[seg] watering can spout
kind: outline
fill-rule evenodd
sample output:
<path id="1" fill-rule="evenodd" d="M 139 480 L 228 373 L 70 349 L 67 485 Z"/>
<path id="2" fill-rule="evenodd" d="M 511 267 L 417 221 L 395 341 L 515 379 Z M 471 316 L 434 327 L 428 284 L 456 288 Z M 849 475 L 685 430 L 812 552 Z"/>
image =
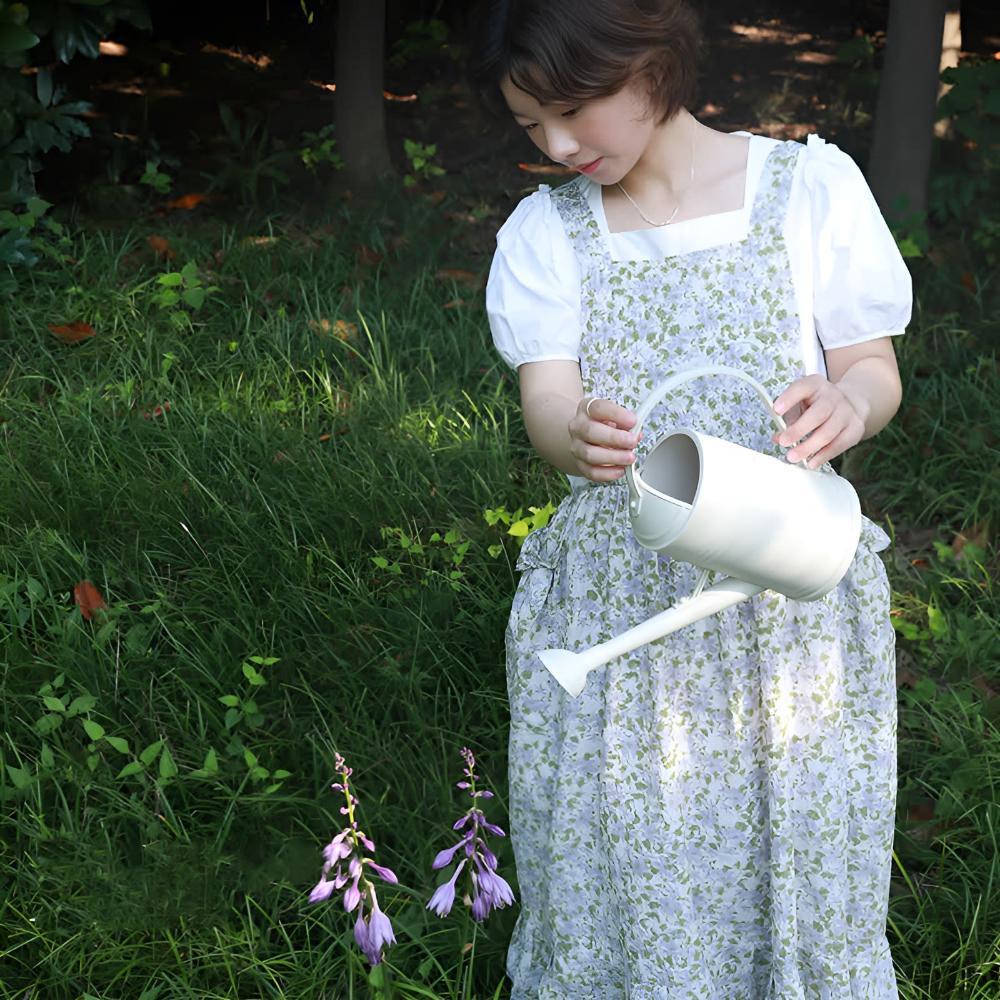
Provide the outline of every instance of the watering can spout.
<path id="1" fill-rule="evenodd" d="M 734 579 L 725 579 L 634 627 L 614 638 L 580 653 L 562 649 L 541 650 L 539 656 L 543 664 L 570 695 L 577 697 L 583 690 L 588 674 L 612 659 L 636 648 L 677 631 L 686 626 L 758 594 L 765 588 Z"/>

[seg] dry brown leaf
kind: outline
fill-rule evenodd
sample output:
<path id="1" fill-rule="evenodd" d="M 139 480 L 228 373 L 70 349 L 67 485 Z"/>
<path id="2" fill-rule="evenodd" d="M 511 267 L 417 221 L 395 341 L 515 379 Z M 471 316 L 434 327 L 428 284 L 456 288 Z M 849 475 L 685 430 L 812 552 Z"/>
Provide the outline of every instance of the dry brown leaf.
<path id="1" fill-rule="evenodd" d="M 356 245 L 355 250 L 356 260 L 360 265 L 369 266 L 375 266 L 383 260 L 383 255 L 372 248 L 365 245 Z"/>
<path id="2" fill-rule="evenodd" d="M 90 621 L 98 610 L 105 609 L 107 606 L 99 590 L 88 580 L 81 580 L 73 587 L 73 594 L 75 602 L 79 608 L 84 619 Z"/>
<path id="3" fill-rule="evenodd" d="M 466 304 L 465 300 L 461 298 L 456 298 L 444 304 L 443 308 L 448 310 L 460 308 Z"/>
<path id="4" fill-rule="evenodd" d="M 989 535 L 988 526 L 984 523 L 974 525 L 968 532 L 958 533 L 953 540 L 952 549 L 956 556 L 961 555 L 966 545 L 971 543 L 978 548 L 985 550 L 989 543 Z"/>
<path id="5" fill-rule="evenodd" d="M 565 176 L 577 174 L 577 170 L 557 164 L 550 163 L 546 164 L 538 164 L 519 162 L 517 165 L 522 171 L 532 175 L 555 176 Z"/>
<path id="6" fill-rule="evenodd" d="M 202 193 L 189 193 L 168 201 L 164 203 L 164 207 L 168 209 L 180 209 L 189 210 L 195 208 L 201 203 L 209 200 L 209 195 Z"/>
<path id="7" fill-rule="evenodd" d="M 96 332 L 90 324 L 79 321 L 64 325 L 57 325 L 49 324 L 48 329 L 62 342 L 68 344 L 75 344 L 95 336 Z"/>
<path id="8" fill-rule="evenodd" d="M 438 280 L 445 281 L 452 281 L 470 287 L 479 288 L 483 282 L 482 276 L 466 269 L 458 268 L 442 268 L 437 271 L 435 276 Z"/>
<path id="9" fill-rule="evenodd" d="M 169 242 L 165 237 L 157 235 L 151 235 L 147 237 L 147 243 L 157 256 L 160 256 L 168 260 L 175 258 L 175 253 L 170 246 Z"/>

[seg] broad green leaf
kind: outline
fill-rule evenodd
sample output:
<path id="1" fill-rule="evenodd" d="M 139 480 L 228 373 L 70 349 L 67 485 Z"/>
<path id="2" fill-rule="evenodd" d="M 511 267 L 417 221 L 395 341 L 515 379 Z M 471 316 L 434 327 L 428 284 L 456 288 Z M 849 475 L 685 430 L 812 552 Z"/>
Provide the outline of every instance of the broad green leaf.
<path id="1" fill-rule="evenodd" d="M 52 732 L 60 726 L 63 722 L 63 716 L 58 714 L 46 714 L 34 722 L 34 728 L 39 735 L 46 735 Z"/>
<path id="2" fill-rule="evenodd" d="M 928 624 L 931 634 L 936 638 L 940 638 L 948 633 L 948 623 L 944 614 L 937 608 L 933 605 L 928 605 L 927 613 L 928 619 Z"/>
<path id="3" fill-rule="evenodd" d="M 39 43 L 39 37 L 22 25 L 5 22 L 0 22 L 0 54 L 5 54 L 26 51 Z"/>
<path id="4" fill-rule="evenodd" d="M 97 702 L 96 696 L 87 693 L 76 696 L 73 700 L 66 711 L 67 717 L 71 718 L 93 709 Z"/>
<path id="5" fill-rule="evenodd" d="M 128 754 L 130 751 L 128 741 L 121 737 L 105 736 L 105 741 L 116 751 L 123 754 Z"/>
<path id="6" fill-rule="evenodd" d="M 244 662 L 242 666 L 242 671 L 246 679 L 254 686 L 263 686 L 266 682 L 264 678 L 251 664 Z"/>
<path id="7" fill-rule="evenodd" d="M 170 272 L 160 275 L 157 280 L 159 284 L 168 287 L 176 287 L 181 286 L 183 282 L 183 278 L 181 274 L 177 272 Z"/>
<path id="8" fill-rule="evenodd" d="M 248 748 L 243 751 L 244 759 L 248 767 L 253 768 L 258 764 L 258 757 Z"/>
<path id="9" fill-rule="evenodd" d="M 182 297 L 185 303 L 196 310 L 201 308 L 206 298 L 206 289 L 199 287 L 187 289 L 183 292 Z"/>
<path id="10" fill-rule="evenodd" d="M 167 779 L 175 777 L 178 772 L 176 764 L 168 747 L 164 746 L 159 759 L 159 773 L 162 778 Z"/>
<path id="11" fill-rule="evenodd" d="M 116 780 L 131 776 L 144 771 L 144 765 L 139 761 L 132 761 L 124 766 L 116 776 Z"/>
<path id="12" fill-rule="evenodd" d="M 82 724 L 87 736 L 92 740 L 96 741 L 100 739 L 105 735 L 105 731 L 104 727 L 95 721 L 88 719 L 82 719 Z"/>
<path id="13" fill-rule="evenodd" d="M 160 752 L 163 745 L 163 740 L 157 740 L 149 745 L 139 753 L 139 759 L 143 765 L 150 765 Z"/>
<path id="14" fill-rule="evenodd" d="M 45 707 L 54 712 L 65 713 L 66 711 L 66 707 L 64 703 L 60 698 L 52 696 L 47 696 L 42 699 Z"/>
<path id="15" fill-rule="evenodd" d="M 214 774 L 218 773 L 218 763 L 216 751 L 211 748 L 207 751 L 203 765 L 203 769 L 210 774 Z"/>
<path id="16" fill-rule="evenodd" d="M 21 790 L 27 787 L 31 782 L 31 773 L 25 769 L 8 764 L 5 767 L 11 781 L 17 789 Z"/>
<path id="17" fill-rule="evenodd" d="M 228 694 L 219 697 L 219 700 L 224 706 L 232 708 L 238 707 L 240 703 L 240 698 L 233 694 Z"/>

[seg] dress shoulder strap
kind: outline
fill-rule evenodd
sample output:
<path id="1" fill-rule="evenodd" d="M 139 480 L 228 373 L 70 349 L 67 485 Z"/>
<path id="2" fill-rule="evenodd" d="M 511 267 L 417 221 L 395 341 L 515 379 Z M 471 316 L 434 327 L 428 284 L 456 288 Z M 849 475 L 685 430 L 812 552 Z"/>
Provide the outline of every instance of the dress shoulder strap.
<path id="1" fill-rule="evenodd" d="M 600 260 L 606 256 L 606 250 L 599 225 L 588 203 L 583 186 L 586 181 L 584 177 L 578 177 L 550 191 L 550 196 L 562 222 L 567 235 L 577 256 L 581 261 L 589 259 Z"/>
<path id="2" fill-rule="evenodd" d="M 804 144 L 790 140 L 776 145 L 765 159 L 755 196 L 750 221 L 750 231 L 775 229 L 780 233 L 784 224 L 795 170 L 799 157 L 805 149 Z"/>

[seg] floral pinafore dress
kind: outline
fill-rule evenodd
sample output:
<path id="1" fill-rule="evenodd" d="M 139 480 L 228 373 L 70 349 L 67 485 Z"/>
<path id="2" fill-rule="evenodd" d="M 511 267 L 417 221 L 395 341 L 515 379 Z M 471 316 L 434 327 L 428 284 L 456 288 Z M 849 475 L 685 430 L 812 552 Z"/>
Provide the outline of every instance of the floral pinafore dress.
<path id="1" fill-rule="evenodd" d="M 620 633 L 692 592 L 697 570 L 641 547 L 631 534 L 624 479 L 608 485 L 586 484 L 564 500 L 547 526 L 528 535 L 518 560 L 521 575 L 507 630 L 507 677 L 510 705 L 510 826 L 522 904 L 506 961 L 516 1000 L 895 1000 L 898 992 L 885 933 L 896 791 L 895 659 L 886 574 L 878 552 L 889 544 L 885 533 L 866 518 L 856 557 L 841 584 L 819 602 L 795 602 L 770 591 L 609 662 L 591 674 L 579 699 L 566 694 L 536 656 L 544 648 L 583 649 Z M 584 391 L 634 409 L 656 384 L 675 372 L 707 364 L 739 367 L 763 383 L 773 398 L 804 371 L 790 266 L 782 233 L 799 143 L 776 145 L 764 165 L 745 240 L 659 260 L 614 262 L 578 181 L 550 193 L 581 265 L 584 327 L 580 352 Z M 638 449 L 639 464 L 668 426 L 688 426 L 778 456 L 762 403 L 742 381 L 711 377 L 690 383 L 653 411 Z"/>

